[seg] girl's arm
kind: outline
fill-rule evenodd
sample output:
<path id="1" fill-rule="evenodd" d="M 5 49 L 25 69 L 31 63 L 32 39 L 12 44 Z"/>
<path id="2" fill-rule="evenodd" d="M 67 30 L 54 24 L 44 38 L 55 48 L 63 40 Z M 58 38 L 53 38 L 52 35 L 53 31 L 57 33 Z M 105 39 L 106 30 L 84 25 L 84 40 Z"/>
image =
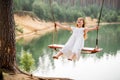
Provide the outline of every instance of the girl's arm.
<path id="1" fill-rule="evenodd" d="M 86 33 L 87 32 L 99 29 L 99 27 L 97 26 L 95 27 L 89 28 L 85 28 Z"/>
<path id="2" fill-rule="evenodd" d="M 57 22 L 55 22 L 56 26 L 57 26 L 63 29 L 67 30 L 72 31 L 71 27 L 67 26 L 65 26 Z"/>

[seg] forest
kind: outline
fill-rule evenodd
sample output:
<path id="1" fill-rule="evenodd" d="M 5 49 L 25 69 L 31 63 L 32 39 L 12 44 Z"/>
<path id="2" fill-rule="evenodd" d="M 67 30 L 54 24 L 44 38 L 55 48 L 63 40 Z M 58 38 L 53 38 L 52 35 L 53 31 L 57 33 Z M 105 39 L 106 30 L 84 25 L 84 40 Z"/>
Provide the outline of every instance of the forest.
<path id="1" fill-rule="evenodd" d="M 56 21 L 65 22 L 73 22 L 79 17 L 84 17 L 88 16 L 94 18 L 98 18 L 100 12 L 100 8 L 102 3 L 102 0 L 14 0 L 14 12 L 25 11 L 27 11 L 34 15 L 38 16 L 41 20 L 50 21 L 52 20 L 52 17 L 51 12 L 55 18 Z M 105 22 L 120 22 L 120 11 L 118 3 L 119 3 L 119 0 L 105 0 L 103 5 L 103 9 L 102 18 L 101 20 Z"/>

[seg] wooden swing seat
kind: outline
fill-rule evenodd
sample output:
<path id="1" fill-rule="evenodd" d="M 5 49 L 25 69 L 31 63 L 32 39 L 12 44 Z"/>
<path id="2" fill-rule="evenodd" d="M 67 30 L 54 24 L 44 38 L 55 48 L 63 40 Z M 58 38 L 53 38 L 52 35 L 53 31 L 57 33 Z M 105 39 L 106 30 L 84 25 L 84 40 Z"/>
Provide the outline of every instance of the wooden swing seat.
<path id="1" fill-rule="evenodd" d="M 102 48 L 94 48 L 88 47 L 84 47 L 82 50 L 83 53 L 87 53 L 89 54 L 92 53 L 90 54 L 102 51 Z M 50 48 L 55 49 L 55 50 L 60 49 L 64 47 L 64 45 L 58 44 L 52 44 L 47 46 Z"/>

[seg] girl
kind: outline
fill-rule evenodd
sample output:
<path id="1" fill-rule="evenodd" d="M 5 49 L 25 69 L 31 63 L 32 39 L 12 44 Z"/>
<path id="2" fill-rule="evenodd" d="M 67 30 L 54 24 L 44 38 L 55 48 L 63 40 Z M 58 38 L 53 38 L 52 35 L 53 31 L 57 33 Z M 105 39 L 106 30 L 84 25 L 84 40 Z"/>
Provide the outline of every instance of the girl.
<path id="1" fill-rule="evenodd" d="M 71 31 L 72 31 L 72 34 L 69 39 L 65 45 L 57 54 L 53 56 L 54 59 L 58 59 L 59 56 L 63 55 L 67 57 L 69 59 L 67 60 L 73 61 L 71 60 L 75 59 L 79 60 L 79 58 L 81 51 L 84 46 L 84 41 L 86 38 L 87 32 L 94 30 L 97 30 L 98 28 L 98 26 L 96 27 L 89 28 L 85 27 L 85 20 L 82 18 L 78 18 L 76 23 L 76 27 L 74 27 L 64 26 L 59 23 L 55 23 L 56 25 L 57 26 L 64 29 Z"/>

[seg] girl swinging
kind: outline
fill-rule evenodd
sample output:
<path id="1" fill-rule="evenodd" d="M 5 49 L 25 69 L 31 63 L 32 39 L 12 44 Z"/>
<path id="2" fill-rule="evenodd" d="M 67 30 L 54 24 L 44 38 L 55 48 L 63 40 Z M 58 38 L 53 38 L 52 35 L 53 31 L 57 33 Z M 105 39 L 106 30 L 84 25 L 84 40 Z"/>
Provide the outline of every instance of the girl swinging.
<path id="1" fill-rule="evenodd" d="M 78 18 L 76 23 L 76 27 L 73 27 L 65 26 L 61 24 L 56 22 L 55 25 L 59 27 L 67 30 L 72 31 L 72 34 L 68 40 L 65 45 L 57 54 L 53 56 L 54 59 L 58 59 L 60 55 L 61 56 L 62 55 L 68 58 L 68 60 L 72 61 L 73 59 L 78 60 L 79 60 L 79 59 L 81 52 L 81 51 L 84 46 L 84 41 L 86 38 L 87 32 L 95 30 L 99 29 L 98 28 L 98 26 L 90 28 L 85 27 L 85 22 L 84 18 Z M 94 50 L 97 51 L 97 48 Z"/>

